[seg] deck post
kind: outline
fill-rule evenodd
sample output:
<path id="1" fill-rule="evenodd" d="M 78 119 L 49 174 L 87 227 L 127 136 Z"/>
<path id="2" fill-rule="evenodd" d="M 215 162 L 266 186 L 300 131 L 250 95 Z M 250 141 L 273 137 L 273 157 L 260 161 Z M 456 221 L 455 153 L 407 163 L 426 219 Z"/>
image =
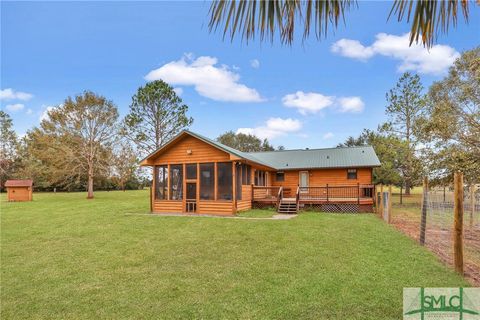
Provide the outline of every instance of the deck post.
<path id="1" fill-rule="evenodd" d="M 329 187 L 327 182 L 326 187 L 327 204 L 329 201 Z"/>
<path id="2" fill-rule="evenodd" d="M 360 185 L 361 184 L 357 183 L 357 203 L 360 204 Z"/>
<path id="3" fill-rule="evenodd" d="M 254 198 L 254 185 L 252 182 L 251 187 L 251 198 L 252 206 L 253 208 Z"/>

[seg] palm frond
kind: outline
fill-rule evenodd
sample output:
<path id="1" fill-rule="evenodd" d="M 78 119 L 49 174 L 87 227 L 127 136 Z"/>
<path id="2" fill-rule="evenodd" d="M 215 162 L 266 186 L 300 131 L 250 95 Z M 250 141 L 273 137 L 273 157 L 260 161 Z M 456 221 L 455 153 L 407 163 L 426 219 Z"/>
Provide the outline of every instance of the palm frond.
<path id="1" fill-rule="evenodd" d="M 242 38 L 247 41 L 254 39 L 257 33 L 262 41 L 268 37 L 272 42 L 277 33 L 282 43 L 290 44 L 294 41 L 295 33 L 295 26 L 303 26 L 303 38 L 306 39 L 310 34 L 312 27 L 317 38 L 327 34 L 328 27 L 332 25 L 336 27 L 340 18 L 344 19 L 344 14 L 357 1 L 353 0 L 241 0 L 217 0 L 212 2 L 209 13 L 210 17 L 209 26 L 210 31 L 216 31 L 218 27 L 223 26 L 223 37 L 229 35 L 232 41 L 239 32 Z"/>
<path id="2" fill-rule="evenodd" d="M 247 42 L 259 35 L 262 42 L 268 37 L 272 42 L 278 32 L 281 43 L 290 45 L 294 41 L 295 33 L 295 28 L 303 27 L 303 40 L 307 38 L 313 30 L 317 40 L 326 35 L 330 27 L 336 28 L 341 18 L 345 23 L 345 13 L 358 3 L 355 0 L 214 0 L 211 5 L 209 13 L 210 17 L 209 26 L 209 31 L 216 31 L 218 27 L 223 26 L 223 37 L 229 35 L 232 41 L 239 32 Z M 395 14 L 400 22 L 406 17 L 408 23 L 411 23 L 410 44 L 421 41 L 426 47 L 431 47 L 435 41 L 439 32 L 448 33 L 450 24 L 457 25 L 460 6 L 464 20 L 468 22 L 469 10 L 470 0 L 395 0 L 388 18 Z M 476 4 L 480 6 L 480 0 L 476 0 Z"/>
<path id="3" fill-rule="evenodd" d="M 410 45 L 414 42 L 419 42 L 420 36 L 422 44 L 428 47 L 432 46 L 438 36 L 439 32 L 447 33 L 451 22 L 456 28 L 458 17 L 458 7 L 461 7 L 463 18 L 468 21 L 469 14 L 469 0 L 395 0 L 388 18 L 393 14 L 397 15 L 398 21 L 402 21 L 406 14 L 408 23 L 412 19 L 410 35 Z M 480 0 L 477 0 L 477 4 L 480 4 Z"/>

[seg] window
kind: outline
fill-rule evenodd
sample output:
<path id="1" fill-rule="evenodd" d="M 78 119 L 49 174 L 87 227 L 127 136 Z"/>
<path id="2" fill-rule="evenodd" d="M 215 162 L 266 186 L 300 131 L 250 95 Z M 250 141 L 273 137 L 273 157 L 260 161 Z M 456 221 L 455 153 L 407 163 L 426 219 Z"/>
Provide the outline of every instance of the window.
<path id="1" fill-rule="evenodd" d="M 197 165 L 196 163 L 194 164 L 186 164 L 186 179 L 197 179 Z"/>
<path id="2" fill-rule="evenodd" d="M 266 186 L 266 175 L 265 171 L 257 170 L 255 173 L 255 181 L 254 181 L 256 186 Z"/>
<path id="3" fill-rule="evenodd" d="M 155 199 L 160 200 L 166 200 L 167 198 L 168 182 L 168 167 L 165 165 L 161 166 L 155 166 Z"/>
<path id="4" fill-rule="evenodd" d="M 232 200 L 233 187 L 232 184 L 232 163 L 217 163 L 217 200 Z"/>
<path id="5" fill-rule="evenodd" d="M 236 183 L 236 199 L 238 200 L 242 200 L 242 173 L 243 169 L 241 164 L 237 164 L 236 167 L 236 178 L 237 176 Z"/>
<path id="6" fill-rule="evenodd" d="M 170 168 L 170 200 L 182 200 L 183 196 L 183 165 L 171 165 Z"/>
<path id="7" fill-rule="evenodd" d="M 214 163 L 205 163 L 200 165 L 200 200 L 214 200 L 214 183 L 215 179 L 214 172 Z"/>
<path id="8" fill-rule="evenodd" d="M 347 172 L 347 179 L 357 179 L 357 169 L 348 169 Z"/>
<path id="9" fill-rule="evenodd" d="M 284 172 L 277 172 L 276 175 L 276 180 L 277 182 L 281 182 L 285 181 L 285 179 Z"/>

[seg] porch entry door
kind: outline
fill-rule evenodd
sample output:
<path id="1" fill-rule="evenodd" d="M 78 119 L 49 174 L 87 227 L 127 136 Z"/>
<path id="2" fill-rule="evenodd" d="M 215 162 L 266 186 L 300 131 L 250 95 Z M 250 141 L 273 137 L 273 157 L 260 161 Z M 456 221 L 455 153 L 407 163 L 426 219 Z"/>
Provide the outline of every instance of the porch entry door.
<path id="1" fill-rule="evenodd" d="M 187 182 L 186 185 L 186 211 L 189 212 L 196 212 L 197 202 L 197 183 L 195 182 Z"/>
<path id="2" fill-rule="evenodd" d="M 309 182 L 309 172 L 307 171 L 300 171 L 299 174 L 299 182 L 300 192 L 308 192 Z"/>

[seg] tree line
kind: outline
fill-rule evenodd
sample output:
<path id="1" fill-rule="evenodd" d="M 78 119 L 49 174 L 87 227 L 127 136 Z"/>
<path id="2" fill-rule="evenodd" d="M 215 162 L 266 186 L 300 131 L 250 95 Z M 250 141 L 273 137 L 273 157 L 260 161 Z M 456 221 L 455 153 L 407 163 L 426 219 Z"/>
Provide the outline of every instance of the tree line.
<path id="1" fill-rule="evenodd" d="M 480 46 L 474 49 L 464 52 L 449 70 L 448 74 L 441 80 L 433 83 L 425 93 L 419 76 L 407 72 L 402 75 L 395 86 L 386 95 L 387 104 L 386 108 L 387 122 L 379 126 L 377 130 L 364 129 L 358 137 L 349 137 L 341 146 L 372 145 L 380 159 L 382 166 L 374 170 L 374 182 L 401 186 L 405 187 L 405 192 L 409 194 L 411 187 L 420 185 L 422 176 L 429 176 L 432 184 L 451 184 L 454 172 L 458 170 L 463 172 L 467 183 L 478 183 L 480 176 Z"/>
<path id="2" fill-rule="evenodd" d="M 1 187 L 7 179 L 15 178 L 20 179 L 25 178 L 34 179 L 35 190 L 58 190 L 73 191 L 86 190 L 89 198 L 93 198 L 93 189 L 138 189 L 148 184 L 149 177 L 142 174 L 138 166 L 139 160 L 155 150 L 192 123 L 193 119 L 187 116 L 188 108 L 169 85 L 159 79 L 139 88 L 133 97 L 128 113 L 123 119 L 119 118 L 118 107 L 110 100 L 89 90 L 79 95 L 66 98 L 64 102 L 48 111 L 47 116 L 43 118 L 38 127 L 31 128 L 21 140 L 14 130 L 12 120 L 6 112 L 0 111 L 1 138 L 2 142 L 0 150 L 1 172 L 0 183 Z"/>
<path id="3" fill-rule="evenodd" d="M 19 138 L 13 127 L 13 121 L 7 113 L 0 111 L 0 136 L 2 143 L 0 149 L 0 188 L 7 179 L 34 179 L 35 190 L 46 191 L 87 191 L 87 198 L 93 198 L 93 190 L 115 190 L 138 189 L 150 184 L 151 175 L 141 171 L 139 167 L 140 160 L 159 148 L 180 132 L 192 125 L 193 119 L 187 115 L 188 107 L 169 85 L 160 79 L 140 87 L 132 98 L 128 113 L 123 119 L 119 119 L 118 108 L 113 102 L 102 96 L 90 91 L 86 91 L 74 97 L 67 97 L 63 103 L 49 110 L 38 126 L 28 131 L 24 137 Z M 245 152 L 275 150 L 267 139 L 262 140 L 250 134 L 236 134 L 231 131 L 219 136 L 217 140 Z"/>
<path id="4" fill-rule="evenodd" d="M 188 107 L 169 85 L 160 79 L 140 87 L 132 98 L 128 114 L 120 120 L 117 106 L 107 98 L 90 91 L 68 98 L 61 104 L 51 109 L 38 126 L 31 129 L 20 139 L 14 130 L 12 120 L 6 112 L 0 111 L 0 187 L 7 179 L 18 178 L 34 179 L 35 190 L 58 190 L 75 191 L 86 190 L 89 198 L 93 198 L 93 190 L 136 189 L 150 184 L 151 175 L 143 174 L 138 165 L 140 160 L 160 147 L 181 131 L 190 127 L 194 120 L 188 116 Z M 374 169 L 374 182 L 403 186 L 408 195 L 412 186 L 419 185 L 422 175 L 429 175 L 434 184 L 452 180 L 453 172 L 457 170 L 463 171 L 467 182 L 477 182 L 480 172 L 480 47 L 462 53 L 443 79 L 432 84 L 426 94 L 419 75 L 404 72 L 393 89 L 386 93 L 386 114 L 389 119 L 375 130 L 364 129 L 358 137 L 350 137 L 338 147 L 372 145 L 383 165 Z M 276 150 L 267 139 L 262 140 L 253 135 L 229 131 L 217 137 L 217 141 L 244 152 Z"/>

